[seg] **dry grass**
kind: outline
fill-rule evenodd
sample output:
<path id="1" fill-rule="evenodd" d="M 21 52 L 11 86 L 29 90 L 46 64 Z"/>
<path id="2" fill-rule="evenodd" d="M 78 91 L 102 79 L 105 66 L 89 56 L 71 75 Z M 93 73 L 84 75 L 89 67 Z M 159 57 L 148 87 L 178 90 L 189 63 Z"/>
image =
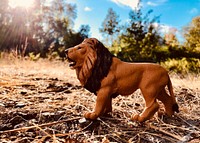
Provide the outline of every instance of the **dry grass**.
<path id="1" fill-rule="evenodd" d="M 96 97 L 81 87 L 76 77 L 75 72 L 69 69 L 66 63 L 58 61 L 52 61 L 40 60 L 36 62 L 24 60 L 0 60 L 0 138 L 0 142 L 59 142 L 105 142 L 103 143 L 112 142 L 184 142 L 200 142 L 200 88 L 200 78 L 196 75 L 188 75 L 183 78 L 175 74 L 171 74 L 174 89 L 180 109 L 180 113 L 171 118 L 164 116 L 160 118 L 156 116 L 151 120 L 143 124 L 132 122 L 129 119 L 132 114 L 141 112 L 144 106 L 144 102 L 139 90 L 130 96 L 126 97 L 119 96 L 113 100 L 113 111 L 111 117 L 104 117 L 100 118 L 96 121 L 81 121 L 84 112 L 92 110 L 95 103 Z"/>

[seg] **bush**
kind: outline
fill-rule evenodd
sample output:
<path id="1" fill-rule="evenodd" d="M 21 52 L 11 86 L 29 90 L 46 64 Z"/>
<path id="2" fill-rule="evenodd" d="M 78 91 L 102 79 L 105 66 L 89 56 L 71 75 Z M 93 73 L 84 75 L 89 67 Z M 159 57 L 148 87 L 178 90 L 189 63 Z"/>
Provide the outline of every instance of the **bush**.
<path id="1" fill-rule="evenodd" d="M 161 65 L 168 69 L 168 70 L 173 71 L 177 73 L 184 74 L 190 73 L 191 72 L 199 74 L 200 72 L 200 61 L 199 59 L 191 58 L 183 58 L 179 60 L 173 59 L 169 59 L 166 61 L 161 63 Z"/>
<path id="2" fill-rule="evenodd" d="M 31 61 L 35 61 L 39 60 L 40 56 L 40 53 L 36 54 L 36 55 L 32 52 L 30 53 L 29 54 L 29 58 Z"/>

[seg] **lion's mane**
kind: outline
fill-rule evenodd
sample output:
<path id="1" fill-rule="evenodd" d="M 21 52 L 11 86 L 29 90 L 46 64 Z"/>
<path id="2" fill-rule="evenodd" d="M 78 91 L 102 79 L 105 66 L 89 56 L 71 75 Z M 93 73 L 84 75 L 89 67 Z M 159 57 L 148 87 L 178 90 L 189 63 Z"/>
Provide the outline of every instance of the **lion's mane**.
<path id="1" fill-rule="evenodd" d="M 102 43 L 98 41 L 96 45 L 95 43 L 96 46 L 94 46 L 94 50 L 96 50 L 97 58 L 97 59 L 92 70 L 90 71 L 92 72 L 90 76 L 87 80 L 86 84 L 84 85 L 84 89 L 85 88 L 91 92 L 95 94 L 99 89 L 100 88 L 102 79 L 107 76 L 108 73 L 110 69 L 110 67 L 112 63 L 112 59 L 114 55 L 112 55 L 109 51 Z"/>

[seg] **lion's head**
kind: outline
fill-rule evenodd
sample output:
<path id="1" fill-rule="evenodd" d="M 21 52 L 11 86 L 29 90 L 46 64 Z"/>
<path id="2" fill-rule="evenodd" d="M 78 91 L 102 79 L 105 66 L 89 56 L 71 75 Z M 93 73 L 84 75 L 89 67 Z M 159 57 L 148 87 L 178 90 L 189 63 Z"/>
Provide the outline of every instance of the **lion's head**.
<path id="1" fill-rule="evenodd" d="M 66 56 L 69 62 L 69 66 L 73 69 L 82 68 L 84 64 L 90 65 L 92 66 L 96 60 L 96 54 L 94 46 L 95 46 L 97 41 L 95 40 L 86 40 L 88 39 L 85 40 L 80 44 L 66 50 Z M 88 42 L 89 41 L 91 42 Z"/>
<path id="2" fill-rule="evenodd" d="M 94 93 L 100 88 L 101 83 L 100 83 L 103 78 L 108 74 L 110 67 L 112 63 L 112 59 L 113 55 L 109 52 L 107 48 L 105 48 L 103 44 L 96 39 L 94 38 L 89 38 L 87 39 L 86 39 L 80 44 L 74 47 L 70 48 L 66 50 L 66 56 L 69 62 L 69 66 L 73 69 L 76 69 L 77 76 L 79 80 L 84 87 L 90 91 Z"/>

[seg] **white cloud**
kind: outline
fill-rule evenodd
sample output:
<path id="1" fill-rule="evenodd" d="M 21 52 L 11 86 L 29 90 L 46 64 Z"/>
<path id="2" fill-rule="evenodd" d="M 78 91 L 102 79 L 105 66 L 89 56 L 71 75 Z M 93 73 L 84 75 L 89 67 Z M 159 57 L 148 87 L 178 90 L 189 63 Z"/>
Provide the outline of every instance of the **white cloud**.
<path id="1" fill-rule="evenodd" d="M 165 24 L 153 23 L 153 26 L 157 29 L 163 34 L 170 33 L 176 33 L 177 31 L 177 29 L 175 27 Z"/>
<path id="2" fill-rule="evenodd" d="M 155 6 L 153 7 L 161 5 L 167 2 L 169 0 L 156 0 L 152 1 L 148 1 L 146 4 L 149 6 Z"/>
<path id="3" fill-rule="evenodd" d="M 198 9 L 197 8 L 193 8 L 188 12 L 191 14 L 197 14 L 198 13 Z"/>
<path id="4" fill-rule="evenodd" d="M 168 25 L 160 25 L 161 33 L 169 33 L 171 31 L 172 27 Z"/>
<path id="5" fill-rule="evenodd" d="M 159 4 L 149 1 L 148 0 L 147 5 L 152 6 L 157 6 Z"/>
<path id="6" fill-rule="evenodd" d="M 93 10 L 89 7 L 85 7 L 84 10 L 85 11 L 91 11 Z"/>
<path id="7" fill-rule="evenodd" d="M 133 9 L 136 9 L 138 5 L 139 1 L 140 0 L 110 0 L 113 2 L 119 5 L 122 5 L 130 7 Z"/>
<path id="8" fill-rule="evenodd" d="M 175 34 L 177 39 L 180 41 L 178 42 L 183 42 L 184 40 L 182 32 L 182 30 L 178 29 L 175 27 L 165 24 L 154 23 L 154 27 L 160 31 L 158 32 L 162 33 L 160 34 L 164 36 L 166 34 Z"/>

